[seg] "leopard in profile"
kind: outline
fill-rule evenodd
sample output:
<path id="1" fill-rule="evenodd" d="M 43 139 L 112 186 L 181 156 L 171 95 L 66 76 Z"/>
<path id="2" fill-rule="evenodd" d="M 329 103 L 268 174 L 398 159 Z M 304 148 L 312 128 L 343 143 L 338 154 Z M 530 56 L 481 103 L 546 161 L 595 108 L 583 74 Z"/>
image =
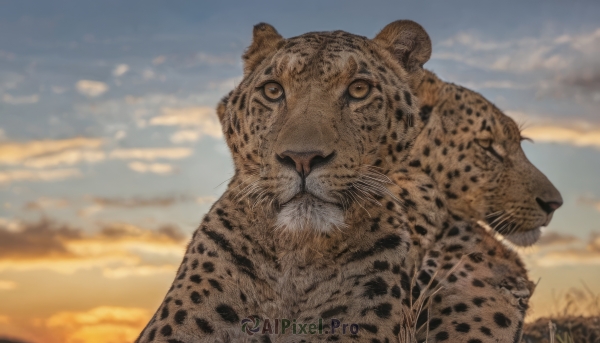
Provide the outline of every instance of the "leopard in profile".
<path id="1" fill-rule="evenodd" d="M 414 242 L 421 247 L 421 267 L 415 274 L 418 280 L 415 286 L 418 290 L 427 289 L 433 295 L 417 321 L 418 337 L 430 341 L 519 342 L 529 300 L 535 286 L 528 278 L 527 270 L 516 252 L 496 238 L 510 241 L 509 245 L 526 246 L 533 244 L 540 236 L 540 227 L 548 225 L 555 210 L 563 204 L 561 194 L 544 175 L 528 161 L 520 145 L 523 138 L 517 124 L 486 99 L 476 92 L 441 80 L 433 73 L 427 70 L 416 91 L 420 104 L 419 116 L 424 126 L 411 149 L 408 166 L 401 164 L 394 182 L 427 199 L 435 196 L 442 199 L 432 211 L 447 208 L 452 221 L 446 221 L 434 235 L 419 235 L 424 223 L 414 223 L 412 229 Z M 403 175 L 409 174 L 414 178 L 420 172 L 431 179 L 431 187 L 438 192 L 419 190 L 414 180 Z M 419 213 L 408 206 L 408 218 L 419 218 Z M 418 198 L 408 200 L 418 203 Z"/>

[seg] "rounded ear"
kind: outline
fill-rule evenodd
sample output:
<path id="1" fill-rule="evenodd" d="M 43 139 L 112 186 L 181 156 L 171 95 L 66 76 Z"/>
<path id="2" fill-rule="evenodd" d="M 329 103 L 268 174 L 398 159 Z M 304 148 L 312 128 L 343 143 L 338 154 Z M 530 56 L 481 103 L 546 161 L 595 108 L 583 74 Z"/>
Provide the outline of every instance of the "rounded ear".
<path id="1" fill-rule="evenodd" d="M 270 54 L 277 50 L 284 41 L 284 38 L 277 32 L 273 26 L 265 23 L 260 23 L 255 25 L 253 31 L 253 39 L 251 44 L 247 49 L 242 57 L 244 61 L 244 76 L 246 76 Z"/>
<path id="2" fill-rule="evenodd" d="M 432 47 L 430 38 L 422 26 L 410 20 L 398 20 L 387 25 L 373 40 L 387 50 L 397 59 L 408 73 L 418 72 L 420 74 L 424 63 L 428 61 L 431 55 Z"/>

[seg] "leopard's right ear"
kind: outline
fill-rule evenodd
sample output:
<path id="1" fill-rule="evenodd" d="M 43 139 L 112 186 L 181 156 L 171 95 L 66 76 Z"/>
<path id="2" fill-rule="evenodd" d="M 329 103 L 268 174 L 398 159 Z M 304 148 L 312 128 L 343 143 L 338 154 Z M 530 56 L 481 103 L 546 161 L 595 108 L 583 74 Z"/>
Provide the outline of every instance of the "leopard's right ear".
<path id="1" fill-rule="evenodd" d="M 277 50 L 284 41 L 284 38 L 277 32 L 273 26 L 265 23 L 260 23 L 255 25 L 253 31 L 253 39 L 251 44 L 247 49 L 242 57 L 244 61 L 244 76 L 246 76 L 264 60 L 268 56 Z"/>

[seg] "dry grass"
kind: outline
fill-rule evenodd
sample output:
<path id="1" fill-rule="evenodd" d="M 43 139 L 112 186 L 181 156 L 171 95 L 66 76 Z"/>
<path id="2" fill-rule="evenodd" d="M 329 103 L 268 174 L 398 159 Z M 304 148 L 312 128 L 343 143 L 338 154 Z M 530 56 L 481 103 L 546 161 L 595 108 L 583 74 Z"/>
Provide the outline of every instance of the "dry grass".
<path id="1" fill-rule="evenodd" d="M 535 321 L 526 325 L 525 330 L 526 337 L 525 342 L 556 343 L 595 343 L 600 342 L 600 295 L 589 288 L 586 284 L 582 282 L 582 288 L 572 288 L 564 292 L 553 295 L 553 309 L 549 316 L 544 318 L 539 318 Z M 590 338 L 592 332 L 596 332 L 596 338 Z"/>
<path id="2" fill-rule="evenodd" d="M 556 294 L 553 293 L 553 307 L 549 316 L 551 318 L 560 318 L 574 316 L 600 316 L 600 293 L 596 293 L 592 290 L 582 281 L 582 288 L 571 288 L 564 292 Z"/>
<path id="3" fill-rule="evenodd" d="M 411 279 L 410 296 L 411 309 L 403 309 L 403 320 L 400 326 L 400 332 L 398 336 L 400 343 L 417 343 L 417 337 L 423 329 L 426 335 L 425 342 L 429 342 L 429 312 L 431 304 L 432 303 L 428 300 L 433 298 L 437 293 L 441 291 L 443 287 L 439 284 L 433 287 L 433 283 L 437 278 L 440 269 L 436 270 L 431 277 L 430 281 L 425 288 L 421 290 L 419 297 L 416 299 L 412 299 L 412 290 L 417 281 L 417 272 L 420 268 L 415 268 L 415 271 Z M 417 326 L 419 318 L 424 311 L 427 311 L 427 319 L 424 326 L 420 328 Z M 449 270 L 444 272 L 444 276 L 453 273 L 464 261 L 465 256 L 462 257 L 454 267 Z"/>

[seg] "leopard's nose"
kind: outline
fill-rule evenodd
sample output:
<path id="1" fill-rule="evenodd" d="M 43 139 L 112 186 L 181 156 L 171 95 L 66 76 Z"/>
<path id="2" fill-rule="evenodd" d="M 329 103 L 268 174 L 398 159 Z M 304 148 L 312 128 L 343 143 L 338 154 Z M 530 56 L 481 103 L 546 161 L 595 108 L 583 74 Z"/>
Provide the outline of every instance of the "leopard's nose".
<path id="1" fill-rule="evenodd" d="M 562 198 L 552 199 L 554 200 L 545 201 L 539 198 L 536 198 L 536 201 L 543 211 L 547 213 L 547 214 L 551 214 L 560 207 L 561 207 L 563 203 Z"/>
<path id="2" fill-rule="evenodd" d="M 334 158 L 335 152 L 327 154 L 322 151 L 308 151 L 300 152 L 287 150 L 280 154 L 276 154 L 276 159 L 282 164 L 292 167 L 303 177 L 307 177 L 312 170 L 327 163 Z"/>

